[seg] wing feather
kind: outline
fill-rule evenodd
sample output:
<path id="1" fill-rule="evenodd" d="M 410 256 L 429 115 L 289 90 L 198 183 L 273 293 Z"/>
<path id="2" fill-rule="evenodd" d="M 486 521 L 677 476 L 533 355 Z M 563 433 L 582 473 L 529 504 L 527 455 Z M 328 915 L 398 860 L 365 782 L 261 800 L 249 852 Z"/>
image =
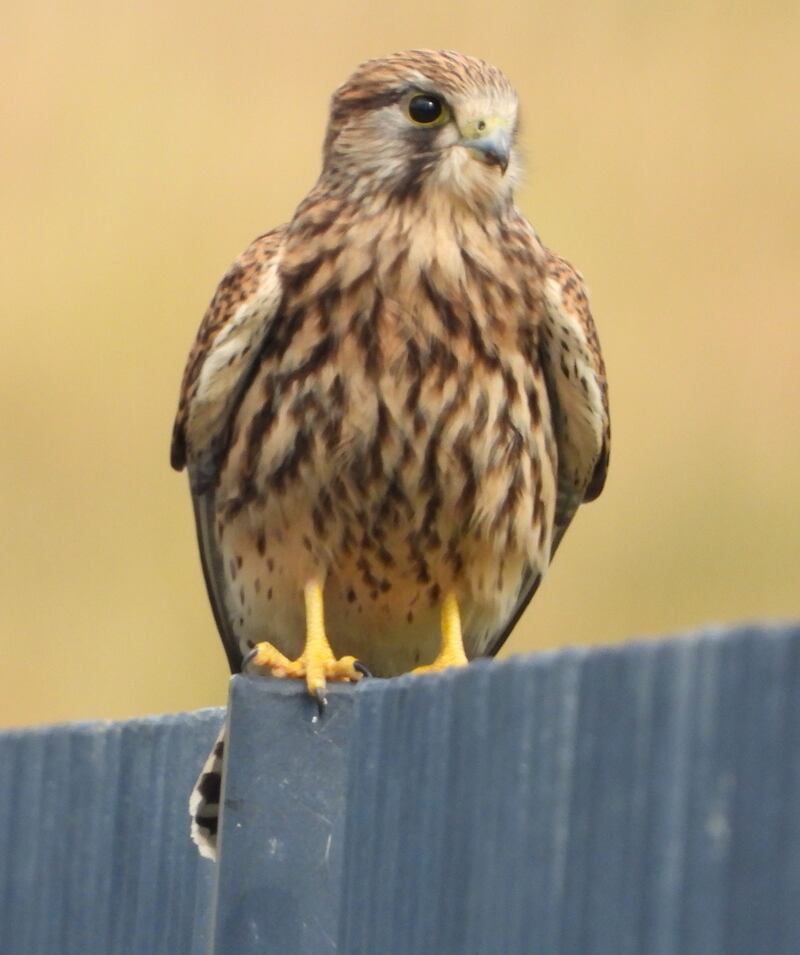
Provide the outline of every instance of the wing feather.
<path id="1" fill-rule="evenodd" d="M 580 504 L 598 498 L 604 486 L 609 462 L 610 444 L 610 422 L 606 376 L 599 341 L 583 279 L 569 262 L 547 249 L 547 269 L 545 279 L 546 311 L 541 330 L 539 350 L 550 403 L 558 454 L 557 495 L 551 554 L 551 561 Z M 513 614 L 491 646 L 490 655 L 496 654 L 518 621 L 541 583 L 541 573 L 530 573 L 524 581 Z"/>
<path id="2" fill-rule="evenodd" d="M 558 452 L 558 493 L 555 523 L 555 537 L 559 542 L 580 504 L 596 499 L 604 487 L 608 467 L 610 448 L 610 423 L 606 374 L 598 337 L 582 276 L 564 259 L 552 252 L 548 252 L 548 273 L 546 281 L 547 312 L 540 344 L 540 353 L 552 409 Z"/>
<path id="3" fill-rule="evenodd" d="M 225 608 L 223 559 L 218 549 L 214 523 L 216 511 L 215 491 L 218 473 L 227 453 L 236 411 L 258 367 L 260 354 L 275 328 L 280 309 L 281 286 L 278 268 L 284 226 L 257 238 L 234 263 L 221 281 L 202 322 L 185 368 L 172 438 L 171 463 L 178 470 L 188 468 L 203 573 L 214 616 L 232 671 L 237 673 L 241 664 L 241 652 Z"/>
<path id="4" fill-rule="evenodd" d="M 171 463 L 179 471 L 187 464 L 193 490 L 200 492 L 216 480 L 220 459 L 226 453 L 232 419 L 252 374 L 257 366 L 260 349 L 274 326 L 281 297 L 281 286 L 278 270 L 281 242 L 286 227 L 281 227 L 256 239 L 234 263 L 221 281 L 202 322 L 185 368 L 172 438 Z"/>

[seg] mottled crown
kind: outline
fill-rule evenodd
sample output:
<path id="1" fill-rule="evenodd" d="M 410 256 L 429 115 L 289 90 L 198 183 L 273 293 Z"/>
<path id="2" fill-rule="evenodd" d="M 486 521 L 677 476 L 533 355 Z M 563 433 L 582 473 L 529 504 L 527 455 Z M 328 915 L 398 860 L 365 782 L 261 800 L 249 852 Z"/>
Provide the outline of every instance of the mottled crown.
<path id="1" fill-rule="evenodd" d="M 460 96 L 490 92 L 515 98 L 515 91 L 502 71 L 483 60 L 452 51 L 411 50 L 364 62 L 353 73 L 348 80 L 337 89 L 332 98 L 330 124 L 335 126 L 342 116 L 352 110 L 371 109 L 390 104 L 409 89 L 420 86 L 424 89 L 431 86 L 446 96 Z"/>

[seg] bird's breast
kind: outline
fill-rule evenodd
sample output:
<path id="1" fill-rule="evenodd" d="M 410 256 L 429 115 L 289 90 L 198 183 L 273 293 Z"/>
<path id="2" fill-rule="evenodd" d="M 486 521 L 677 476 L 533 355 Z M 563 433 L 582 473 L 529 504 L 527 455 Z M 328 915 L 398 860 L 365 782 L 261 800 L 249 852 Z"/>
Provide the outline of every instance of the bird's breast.
<path id="1" fill-rule="evenodd" d="M 402 526 L 412 548 L 455 552 L 459 539 L 467 538 L 500 551 L 540 549 L 549 533 L 541 499 L 555 467 L 547 393 L 538 364 L 520 343 L 525 339 L 506 314 L 496 320 L 477 311 L 468 299 L 448 298 L 433 284 L 402 300 L 375 289 L 348 303 L 346 295 L 325 315 L 316 301 L 300 318 L 289 315 L 297 326 L 290 344 L 281 354 L 267 354 L 240 407 L 230 456 L 238 466 L 224 470 L 220 488 L 234 502 L 297 500 L 303 506 L 336 513 L 340 527 L 356 525 L 369 535 L 381 534 L 386 521 Z"/>

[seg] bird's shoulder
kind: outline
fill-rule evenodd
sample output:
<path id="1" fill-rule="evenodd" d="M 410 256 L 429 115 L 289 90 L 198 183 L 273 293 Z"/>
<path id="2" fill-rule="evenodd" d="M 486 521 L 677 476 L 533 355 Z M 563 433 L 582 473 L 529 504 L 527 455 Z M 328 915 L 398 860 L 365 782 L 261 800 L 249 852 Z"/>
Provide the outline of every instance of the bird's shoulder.
<path id="1" fill-rule="evenodd" d="M 560 310 L 569 316 L 580 328 L 593 358 L 598 372 L 605 380 L 605 368 L 596 326 L 592 315 L 586 282 L 581 272 L 564 257 L 550 249 L 545 248 L 547 278 L 553 285 L 556 295 L 551 295 L 551 300 L 556 301 Z"/>
<path id="2" fill-rule="evenodd" d="M 241 363 L 251 351 L 260 327 L 268 320 L 270 311 L 276 307 L 279 297 L 277 263 L 287 226 L 282 225 L 259 236 L 234 260 L 218 285 L 199 327 L 185 366 L 179 396 L 178 407 L 173 427 L 171 449 L 171 464 L 179 471 L 187 464 L 190 443 L 189 424 L 199 394 L 203 389 L 204 368 L 208 373 L 211 358 L 224 347 L 227 352 L 224 363 L 212 362 L 216 366 L 226 365 L 229 370 L 227 377 L 231 378 L 239 372 Z M 213 392 L 222 396 L 227 389 L 217 381 Z"/>

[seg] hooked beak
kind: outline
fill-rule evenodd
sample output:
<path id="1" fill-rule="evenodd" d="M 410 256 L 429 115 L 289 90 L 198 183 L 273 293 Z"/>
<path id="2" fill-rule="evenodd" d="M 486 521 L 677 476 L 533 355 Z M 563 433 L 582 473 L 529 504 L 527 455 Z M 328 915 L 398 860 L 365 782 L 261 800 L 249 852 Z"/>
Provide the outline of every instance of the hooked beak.
<path id="1" fill-rule="evenodd" d="M 498 166 L 504 175 L 509 164 L 512 143 L 510 134 L 505 123 L 496 118 L 471 121 L 462 131 L 461 145 L 476 152 L 479 158 L 485 163 Z"/>

